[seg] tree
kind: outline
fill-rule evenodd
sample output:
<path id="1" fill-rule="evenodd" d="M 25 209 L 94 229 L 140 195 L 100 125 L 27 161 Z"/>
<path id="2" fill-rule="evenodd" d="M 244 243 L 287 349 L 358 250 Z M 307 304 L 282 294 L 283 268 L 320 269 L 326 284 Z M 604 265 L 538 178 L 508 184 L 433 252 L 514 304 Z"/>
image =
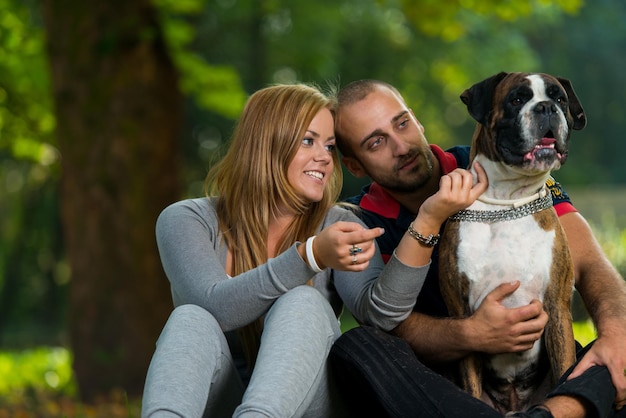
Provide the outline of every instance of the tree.
<path id="1" fill-rule="evenodd" d="M 138 395 L 142 390 L 148 363 L 154 350 L 156 340 L 171 308 L 169 289 L 161 267 L 154 239 L 154 224 L 159 211 L 180 196 L 178 154 L 182 106 L 175 67 L 168 53 L 155 12 L 149 0 L 111 0 L 104 2 L 77 2 L 69 0 L 43 0 L 43 7 L 57 126 L 56 133 L 62 158 L 60 205 L 67 253 L 71 269 L 69 332 L 74 358 L 74 369 L 82 397 L 88 400 L 119 385 L 131 395 Z"/>

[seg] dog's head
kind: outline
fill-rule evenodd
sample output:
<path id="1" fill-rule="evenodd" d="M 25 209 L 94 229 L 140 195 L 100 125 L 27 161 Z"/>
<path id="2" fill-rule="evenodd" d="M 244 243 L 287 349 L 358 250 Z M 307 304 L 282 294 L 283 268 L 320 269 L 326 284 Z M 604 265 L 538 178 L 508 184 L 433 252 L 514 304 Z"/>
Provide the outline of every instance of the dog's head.
<path id="1" fill-rule="evenodd" d="M 492 161 L 496 161 L 528 171 L 548 171 L 558 169 L 567 160 L 569 138 L 572 129 L 578 130 L 583 129 L 586 124 L 585 114 L 569 80 L 539 73 L 509 73 L 501 72 L 474 85 L 461 94 L 461 99 L 466 105 L 471 116 L 479 123 L 475 132 L 472 145 L 472 158 L 478 153 L 483 154 Z"/>

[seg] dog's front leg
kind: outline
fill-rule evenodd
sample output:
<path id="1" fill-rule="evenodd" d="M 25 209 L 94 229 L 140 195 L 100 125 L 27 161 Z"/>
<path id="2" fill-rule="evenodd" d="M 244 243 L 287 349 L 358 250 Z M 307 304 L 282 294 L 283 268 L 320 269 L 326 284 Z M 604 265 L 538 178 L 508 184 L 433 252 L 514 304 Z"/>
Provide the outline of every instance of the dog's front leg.
<path id="1" fill-rule="evenodd" d="M 571 257 L 564 234 L 558 223 L 557 226 L 557 237 L 556 244 L 553 250 L 553 261 L 551 271 L 551 280 L 547 288 L 544 301 L 544 307 L 550 317 L 544 333 L 544 340 L 553 373 L 553 384 L 557 381 L 560 377 L 575 361 L 575 343 L 572 326 L 571 303 L 574 275 Z"/>
<path id="2" fill-rule="evenodd" d="M 439 249 L 439 282 L 442 295 L 448 309 L 450 317 L 455 318 L 469 317 L 472 313 L 469 304 L 469 279 L 458 271 L 457 243 L 459 239 L 458 232 L 458 223 L 447 223 Z M 472 353 L 459 360 L 455 378 L 460 387 L 468 393 L 477 398 L 481 398 L 482 392 L 482 363 L 478 353 Z"/>

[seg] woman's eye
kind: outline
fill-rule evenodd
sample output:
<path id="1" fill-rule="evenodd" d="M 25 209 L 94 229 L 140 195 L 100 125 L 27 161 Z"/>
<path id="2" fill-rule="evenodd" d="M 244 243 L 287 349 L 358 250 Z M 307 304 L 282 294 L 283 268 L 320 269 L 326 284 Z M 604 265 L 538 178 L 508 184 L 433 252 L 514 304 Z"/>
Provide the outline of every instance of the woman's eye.
<path id="1" fill-rule="evenodd" d="M 305 145 L 313 145 L 314 141 L 314 139 L 309 137 L 305 137 L 302 141 L 302 144 Z"/>
<path id="2" fill-rule="evenodd" d="M 336 145 L 334 144 L 327 144 L 326 146 L 326 150 L 331 153 L 333 153 L 335 151 L 336 147 Z"/>

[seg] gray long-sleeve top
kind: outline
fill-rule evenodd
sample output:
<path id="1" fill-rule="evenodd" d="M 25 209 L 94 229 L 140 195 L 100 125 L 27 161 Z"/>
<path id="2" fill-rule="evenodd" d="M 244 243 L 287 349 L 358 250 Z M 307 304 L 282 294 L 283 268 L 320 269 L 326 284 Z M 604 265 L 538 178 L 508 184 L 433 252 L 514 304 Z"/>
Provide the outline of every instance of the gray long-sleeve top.
<path id="1" fill-rule="evenodd" d="M 156 227 L 157 242 L 163 267 L 170 282 L 174 305 L 195 304 L 207 309 L 217 320 L 225 332 L 239 328 L 264 315 L 275 300 L 292 288 L 305 284 L 313 277 L 313 284 L 331 303 L 336 313 L 340 313 L 342 301 L 359 322 L 388 330 L 392 329 L 409 315 L 424 282 L 429 265 L 418 268 L 407 266 L 393 255 L 385 266 L 377 248 L 367 270 L 360 272 L 349 272 L 327 269 L 317 275 L 300 256 L 296 249 L 300 243 L 294 243 L 289 249 L 262 265 L 231 278 L 225 272 L 227 248 L 219 229 L 215 208 L 216 198 L 199 198 L 180 201 L 169 206 L 159 216 Z M 364 225 L 351 211 L 335 206 L 327 213 L 320 230 L 338 221 L 352 221 Z"/>

